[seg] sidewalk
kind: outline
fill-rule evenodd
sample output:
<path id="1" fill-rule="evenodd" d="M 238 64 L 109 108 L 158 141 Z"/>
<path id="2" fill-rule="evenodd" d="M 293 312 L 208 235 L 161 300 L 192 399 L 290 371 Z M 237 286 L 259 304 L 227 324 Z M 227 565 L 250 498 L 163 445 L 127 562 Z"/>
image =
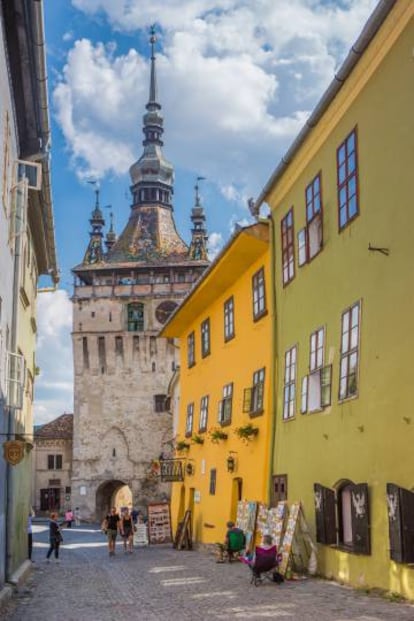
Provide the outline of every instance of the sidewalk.
<path id="1" fill-rule="evenodd" d="M 414 606 L 391 602 L 323 580 L 309 579 L 278 585 L 268 582 L 256 587 L 250 584 L 250 570 L 240 563 L 216 564 L 212 555 L 197 551 L 175 551 L 170 545 L 154 546 L 136 549 L 132 555 L 124 555 L 121 543 L 117 547 L 117 555 L 109 559 L 105 539 L 98 527 L 87 526 L 65 530 L 60 564 L 46 564 L 44 560 L 47 549 L 47 533 L 40 524 L 35 535 L 34 570 L 27 586 L 23 587 L 6 610 L 5 621 L 116 621 L 121 619 L 149 621 L 193 621 L 211 619 L 249 619 L 284 618 L 288 621 L 414 621 Z"/>

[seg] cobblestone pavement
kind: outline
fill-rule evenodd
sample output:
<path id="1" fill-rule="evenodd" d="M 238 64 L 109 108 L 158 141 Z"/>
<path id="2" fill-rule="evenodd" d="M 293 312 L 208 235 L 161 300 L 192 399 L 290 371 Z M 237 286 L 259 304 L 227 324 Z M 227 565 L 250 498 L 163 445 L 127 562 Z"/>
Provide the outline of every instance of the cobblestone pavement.
<path id="1" fill-rule="evenodd" d="M 28 582 L 0 615 L 6 621 L 118 621 L 122 619 L 149 621 L 188 621 L 226 619 L 247 619 L 282 618 L 288 621 L 414 621 L 414 607 L 403 603 L 395 603 L 326 581 L 315 579 L 285 582 L 281 585 L 267 582 L 257 587 L 250 584 L 249 569 L 240 563 L 216 564 L 210 553 L 193 551 L 177 551 L 166 545 L 136 548 L 132 555 L 125 555 L 119 543 L 115 557 L 108 558 L 105 539 L 97 527 L 81 527 L 64 531 L 64 543 L 59 564 L 44 562 L 47 546 L 47 527 L 36 525 L 34 537 L 34 570 Z"/>

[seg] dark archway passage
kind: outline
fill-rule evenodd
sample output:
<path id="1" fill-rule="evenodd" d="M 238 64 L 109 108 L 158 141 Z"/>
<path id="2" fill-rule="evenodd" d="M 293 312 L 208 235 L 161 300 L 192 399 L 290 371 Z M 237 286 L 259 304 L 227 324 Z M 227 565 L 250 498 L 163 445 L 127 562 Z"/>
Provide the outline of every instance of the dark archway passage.
<path id="1" fill-rule="evenodd" d="M 111 480 L 103 483 L 99 486 L 96 492 L 96 517 L 99 522 L 110 510 L 113 505 L 119 510 L 123 506 L 130 506 L 132 503 L 132 494 L 130 489 L 122 480 Z"/>

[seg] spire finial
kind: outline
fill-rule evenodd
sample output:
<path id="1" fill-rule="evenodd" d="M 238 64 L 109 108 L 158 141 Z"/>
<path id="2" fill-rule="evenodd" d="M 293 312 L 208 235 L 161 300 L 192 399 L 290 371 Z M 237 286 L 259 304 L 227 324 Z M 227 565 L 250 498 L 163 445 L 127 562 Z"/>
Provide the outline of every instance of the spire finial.
<path id="1" fill-rule="evenodd" d="M 196 179 L 196 185 L 194 186 L 195 192 L 195 207 L 199 207 L 200 205 L 199 185 L 199 181 L 205 180 L 205 177 L 201 176 L 198 176 Z"/>
<path id="2" fill-rule="evenodd" d="M 155 45 L 157 38 L 155 32 L 155 23 L 150 28 L 150 39 L 149 39 L 151 46 L 151 69 L 150 82 L 149 101 L 147 107 L 151 104 L 158 104 L 157 99 L 157 86 L 155 64 Z"/>

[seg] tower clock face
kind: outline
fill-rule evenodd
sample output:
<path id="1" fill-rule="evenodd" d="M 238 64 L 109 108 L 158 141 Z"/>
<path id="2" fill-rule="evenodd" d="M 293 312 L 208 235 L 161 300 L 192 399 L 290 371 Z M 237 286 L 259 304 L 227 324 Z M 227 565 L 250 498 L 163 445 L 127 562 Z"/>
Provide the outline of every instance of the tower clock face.
<path id="1" fill-rule="evenodd" d="M 164 324 L 175 309 L 179 305 L 173 301 L 164 301 L 159 304 L 156 309 L 155 312 L 156 319 L 162 324 Z"/>

